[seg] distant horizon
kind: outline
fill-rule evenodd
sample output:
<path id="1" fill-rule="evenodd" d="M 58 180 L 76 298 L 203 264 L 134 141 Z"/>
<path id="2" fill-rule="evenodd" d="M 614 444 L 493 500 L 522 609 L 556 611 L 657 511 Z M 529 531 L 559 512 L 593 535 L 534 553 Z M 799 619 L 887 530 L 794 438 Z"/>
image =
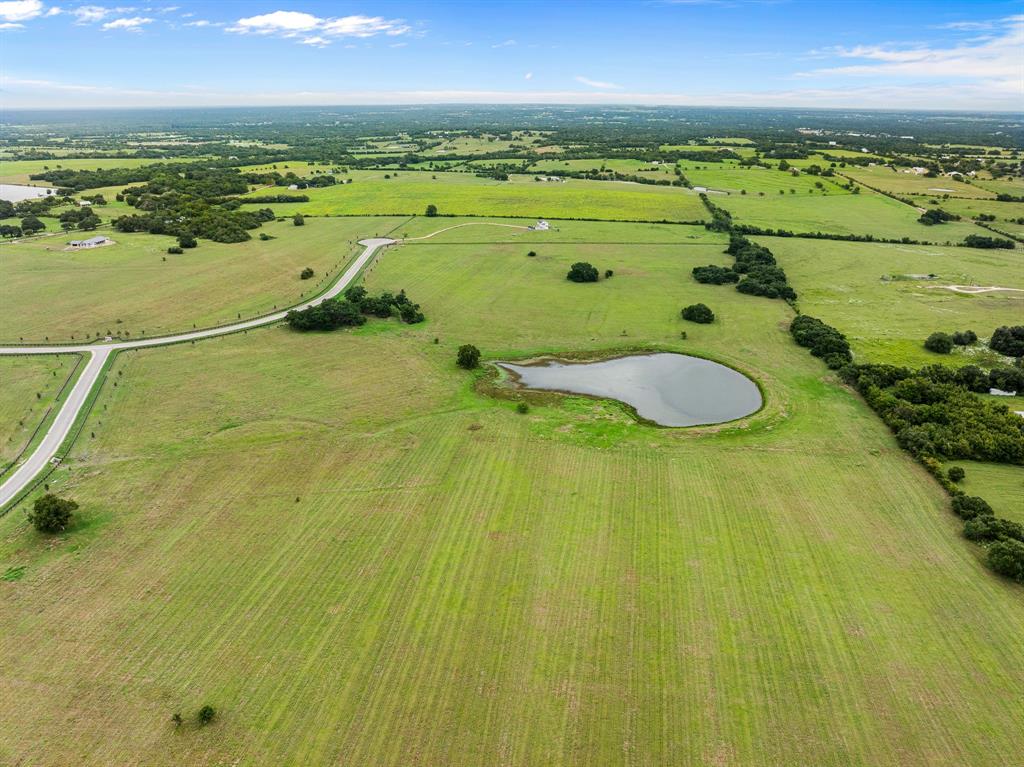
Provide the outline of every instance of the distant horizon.
<path id="1" fill-rule="evenodd" d="M 806 0 L 640 0 L 593 4 L 570 0 L 556 4 L 527 0 L 514 3 L 484 3 L 459 0 L 433 5 L 397 0 L 366 0 L 358 5 L 327 0 L 221 2 L 177 0 L 173 4 L 136 6 L 42 0 L 0 0 L 0 105 L 4 109 L 180 108 L 360 105 L 375 106 L 462 104 L 615 105 L 774 108 L 808 108 L 1017 113 L 1024 102 L 1024 17 L 1018 3 L 1001 0 L 940 0 L 898 3 L 864 0 L 854 5 Z"/>

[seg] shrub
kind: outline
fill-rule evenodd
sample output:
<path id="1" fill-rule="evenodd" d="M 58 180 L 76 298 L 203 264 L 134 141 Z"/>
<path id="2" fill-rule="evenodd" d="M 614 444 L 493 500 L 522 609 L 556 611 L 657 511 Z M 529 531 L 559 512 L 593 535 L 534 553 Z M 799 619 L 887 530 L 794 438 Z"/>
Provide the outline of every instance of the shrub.
<path id="1" fill-rule="evenodd" d="M 923 224 L 927 225 L 944 224 L 946 221 L 959 220 L 959 216 L 949 213 L 938 208 L 928 210 L 919 217 L 918 221 Z"/>
<path id="2" fill-rule="evenodd" d="M 459 347 L 457 354 L 457 365 L 468 370 L 474 369 L 479 366 L 480 352 L 478 348 L 470 344 L 466 344 Z"/>
<path id="3" fill-rule="evenodd" d="M 790 332 L 796 342 L 800 345 L 811 350 L 812 355 L 825 359 L 830 368 L 837 369 L 843 367 L 837 358 L 841 358 L 843 363 L 848 362 L 852 359 L 848 342 L 842 333 L 818 319 L 808 315 L 798 315 L 791 323 Z"/>
<path id="4" fill-rule="evenodd" d="M 976 235 L 971 234 L 964 238 L 963 246 L 985 249 L 1014 249 L 1014 242 L 1008 239 Z"/>
<path id="5" fill-rule="evenodd" d="M 606 279 L 608 279 L 612 277 L 614 273 L 612 269 L 607 269 L 604 273 L 605 280 Z"/>
<path id="6" fill-rule="evenodd" d="M 300 280 L 307 280 L 312 278 L 315 273 L 313 269 L 308 266 L 301 271 L 300 276 Z"/>
<path id="7" fill-rule="evenodd" d="M 341 327 L 363 325 L 366 320 L 361 311 L 359 306 L 346 299 L 330 298 L 317 305 L 301 310 L 290 310 L 286 316 L 286 320 L 291 328 L 302 331 L 315 330 L 331 330 Z"/>
<path id="8" fill-rule="evenodd" d="M 597 269 L 589 263 L 585 262 L 576 262 L 571 267 L 567 275 L 568 280 L 579 283 L 592 282 L 598 281 L 599 273 Z"/>
<path id="9" fill-rule="evenodd" d="M 516 412 L 520 414 L 527 414 L 530 410 L 528 403 L 524 402 L 525 401 L 521 401 L 517 403 Z"/>
<path id="10" fill-rule="evenodd" d="M 425 321 L 425 316 L 419 309 L 419 304 L 406 303 L 400 306 L 399 311 L 399 316 L 402 322 L 409 324 L 415 324 Z"/>
<path id="11" fill-rule="evenodd" d="M 989 565 L 995 572 L 1024 584 L 1024 543 L 1012 539 L 995 543 L 989 547 L 987 559 Z"/>
<path id="12" fill-rule="evenodd" d="M 32 510 L 27 513 L 28 520 L 39 532 L 52 534 L 64 531 L 70 522 L 74 511 L 78 509 L 78 504 L 72 500 L 60 498 L 48 493 L 35 500 Z"/>
<path id="13" fill-rule="evenodd" d="M 200 724 L 204 726 L 210 723 L 215 718 L 216 712 L 214 708 L 211 705 L 207 704 L 200 708 L 197 714 L 197 718 Z"/>
<path id="14" fill-rule="evenodd" d="M 536 251 L 531 250 L 527 253 L 527 257 L 536 257 L 537 255 Z"/>
<path id="15" fill-rule="evenodd" d="M 964 534 L 968 539 L 979 542 L 984 542 L 1002 540 L 1014 540 L 1024 542 L 1024 526 L 1016 522 L 991 516 L 979 516 L 966 522 L 964 526 Z"/>
<path id="16" fill-rule="evenodd" d="M 436 205 L 432 204 L 428 204 L 426 207 L 425 214 L 426 217 L 434 217 L 438 216 L 438 210 Z"/>
<path id="17" fill-rule="evenodd" d="M 993 333 L 989 343 L 989 348 L 1006 356 L 1015 357 L 1024 357 L 1024 325 L 1017 326 L 1003 326 L 996 329 Z"/>
<path id="18" fill-rule="evenodd" d="M 956 495 L 952 500 L 952 509 L 957 515 L 966 520 L 971 520 L 981 516 L 993 516 L 994 513 L 990 505 L 982 498 L 976 496 Z"/>
<path id="19" fill-rule="evenodd" d="M 304 218 L 302 214 L 296 213 L 293 217 L 292 221 L 294 226 L 304 226 Z"/>
<path id="20" fill-rule="evenodd" d="M 183 234 L 178 237 L 178 243 L 181 248 L 196 248 L 198 245 L 196 238 L 190 234 Z"/>
<path id="21" fill-rule="evenodd" d="M 714 313 L 709 307 L 702 303 L 686 306 L 681 312 L 682 318 L 686 320 L 701 324 L 708 324 L 714 321 Z"/>
<path id="22" fill-rule="evenodd" d="M 973 330 L 967 330 L 965 331 L 957 331 L 952 334 L 952 340 L 955 345 L 962 346 L 968 346 L 974 343 L 979 339 Z"/>
<path id="23" fill-rule="evenodd" d="M 941 332 L 934 332 L 924 341 L 924 347 L 930 351 L 941 354 L 949 354 L 954 345 L 952 337 L 948 334 Z"/>
<path id="24" fill-rule="evenodd" d="M 692 270 L 692 275 L 697 282 L 704 284 L 718 284 L 737 283 L 741 276 L 731 268 L 713 265 L 694 267 Z"/>
<path id="25" fill-rule="evenodd" d="M 167 250 L 168 254 L 178 255 L 179 254 L 183 254 L 183 249 L 178 246 L 170 246 Z"/>
<path id="26" fill-rule="evenodd" d="M 962 467 L 956 466 L 951 466 L 947 472 L 947 476 L 951 482 L 958 483 L 962 481 L 965 477 L 965 471 Z"/>

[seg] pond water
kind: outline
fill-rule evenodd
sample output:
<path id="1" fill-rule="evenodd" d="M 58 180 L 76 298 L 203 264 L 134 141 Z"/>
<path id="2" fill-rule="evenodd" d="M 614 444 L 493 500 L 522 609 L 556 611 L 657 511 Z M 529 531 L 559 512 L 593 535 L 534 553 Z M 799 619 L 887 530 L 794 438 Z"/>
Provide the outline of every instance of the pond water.
<path id="1" fill-rule="evenodd" d="M 527 365 L 499 362 L 499 366 L 512 373 L 517 386 L 529 389 L 557 391 L 615 399 L 633 407 L 639 416 L 660 425 L 677 427 L 720 423 L 743 417 L 757 411 L 762 406 L 762 397 L 756 384 L 744 375 L 726 366 L 705 359 L 674 353 L 656 353 L 630 356 L 595 362 L 575 363 L 553 360 Z"/>
<path id="2" fill-rule="evenodd" d="M 29 185 L 0 184 L 0 199 L 12 202 L 18 202 L 29 199 L 33 199 L 48 196 L 56 193 L 56 189 Z"/>

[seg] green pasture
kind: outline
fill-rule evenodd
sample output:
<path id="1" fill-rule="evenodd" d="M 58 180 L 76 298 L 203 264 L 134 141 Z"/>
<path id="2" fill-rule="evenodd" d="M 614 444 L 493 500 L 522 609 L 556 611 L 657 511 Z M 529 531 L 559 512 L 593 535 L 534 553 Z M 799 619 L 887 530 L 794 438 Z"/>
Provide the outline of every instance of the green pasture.
<path id="1" fill-rule="evenodd" d="M 131 158 L 61 158 L 46 160 L 13 160 L 0 158 L 0 182 L 14 184 L 28 184 L 30 175 L 43 173 L 49 170 L 63 169 L 80 170 L 93 170 L 115 168 L 133 168 L 158 162 L 181 161 L 192 161 L 199 158 L 190 157 L 173 159 Z M 48 185 L 44 182 L 32 181 L 38 185 Z"/>
<path id="2" fill-rule="evenodd" d="M 290 221 L 265 223 L 246 243 L 224 244 L 201 240 L 199 246 L 180 255 L 167 255 L 167 247 L 176 243 L 172 237 L 101 230 L 116 244 L 88 250 L 66 251 L 64 234 L 14 243 L 0 243 L 0 338 L 5 341 L 79 341 L 87 337 L 127 334 L 132 338 L 207 326 L 221 324 L 291 305 L 319 290 L 359 248 L 357 240 L 385 233 L 404 220 L 400 218 L 310 219 L 304 227 L 294 227 Z M 314 280 L 300 281 L 299 274 L 307 265 L 316 271 Z M 260 231 L 274 237 L 269 242 L 257 239 Z"/>
<path id="3" fill-rule="evenodd" d="M 998 516 L 1024 524 L 1024 467 L 971 461 L 955 461 L 946 463 L 946 467 L 956 465 L 965 469 L 966 476 L 959 486 L 966 494 L 983 496 L 990 504 Z M 1022 408 L 1017 404 L 1017 410 Z"/>
<path id="4" fill-rule="evenodd" d="M 808 240 L 789 238 L 755 238 L 772 250 L 799 296 L 800 310 L 838 328 L 848 337 L 856 355 L 864 361 L 916 366 L 933 363 L 986 365 L 995 359 L 979 346 L 942 356 L 925 350 L 922 345 L 928 334 L 972 329 L 986 341 L 997 326 L 1018 324 L 1024 311 L 1024 293 L 1000 292 L 966 295 L 943 289 L 947 285 L 976 285 L 1024 288 L 1024 276 L 1018 267 L 1020 255 L 1014 251 Z"/>
<path id="5" fill-rule="evenodd" d="M 990 574 L 960 532 L 942 489 L 900 450 L 881 422 L 785 331 L 793 311 L 785 304 L 691 281 L 692 266 L 726 262 L 723 236 L 681 226 L 678 242 L 660 227 L 602 224 L 586 242 L 586 224 L 572 224 L 575 242 L 547 241 L 532 259 L 514 229 L 463 242 L 467 227 L 388 250 L 364 280 L 371 290 L 405 288 L 428 316 L 421 326 L 374 319 L 360 330 L 299 335 L 282 327 L 119 357 L 82 439 L 51 482 L 83 505 L 75 528 L 54 542 L 36 536 L 17 511 L 0 520 L 0 572 L 21 567 L 0 603 L 0 695 L 18 705 L 0 707 L 0 760 L 16 764 L 590 764 L 863 765 L 1012 764 L 1021 751 L 1024 606 L 1017 587 Z M 678 430 L 638 425 L 615 403 L 545 396 L 525 414 L 472 388 L 474 376 L 453 366 L 456 347 L 471 341 L 490 359 L 511 354 L 644 347 L 706 354 L 755 376 L 768 398 L 761 413 L 728 426 Z M 616 272 L 613 278 L 579 286 L 563 278 L 570 262 L 583 258 Z M 681 305 L 705 301 L 719 319 L 699 327 L 678 318 Z M 201 730 L 189 720 L 206 701 L 218 708 L 216 723 Z M 169 719 L 178 710 L 188 719 L 177 731 Z M 73 700 L 73 717 L 54 703 Z"/>
<path id="6" fill-rule="evenodd" d="M 948 176 L 940 176 L 931 178 L 911 172 L 909 168 L 899 167 L 895 169 L 882 165 L 871 167 L 863 167 L 849 166 L 839 171 L 854 180 L 885 192 L 902 195 L 941 196 L 947 193 L 951 196 L 977 198 L 992 198 L 994 194 L 979 184 L 969 184 Z"/>
<path id="7" fill-rule="evenodd" d="M 14 460 L 31 440 L 33 433 L 54 403 L 55 398 L 74 367 L 77 359 L 75 355 L 51 355 L 43 356 L 27 355 L 18 357 L 0 356 L 0 379 L 4 383 L 0 388 L 0 482 L 5 477 L 4 472 L 10 461 Z"/>
<path id="8" fill-rule="evenodd" d="M 707 213 L 696 194 L 682 188 L 635 184 L 627 182 L 569 180 L 564 183 L 537 182 L 532 175 L 512 176 L 509 181 L 498 181 L 466 173 L 390 172 L 382 170 L 351 172 L 353 183 L 303 191 L 311 200 L 307 203 L 291 203 L 272 206 L 278 214 L 298 212 L 309 215 L 352 215 L 423 214 L 428 204 L 436 205 L 441 215 L 466 215 L 637 220 L 646 221 L 691 221 L 704 219 Z"/>
<path id="9" fill-rule="evenodd" d="M 694 185 L 729 192 L 730 196 L 756 195 L 800 195 L 849 194 L 832 179 L 804 174 L 793 176 L 790 172 L 756 166 L 740 166 L 734 162 L 706 163 L 686 161 L 680 163 L 685 175 Z M 816 188 L 816 183 L 822 184 L 822 189 Z"/>

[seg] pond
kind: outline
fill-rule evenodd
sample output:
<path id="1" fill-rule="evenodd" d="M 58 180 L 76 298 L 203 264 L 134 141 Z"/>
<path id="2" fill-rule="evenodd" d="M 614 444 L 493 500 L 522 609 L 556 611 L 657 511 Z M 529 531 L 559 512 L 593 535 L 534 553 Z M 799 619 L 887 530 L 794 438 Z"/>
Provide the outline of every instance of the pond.
<path id="1" fill-rule="evenodd" d="M 0 184 L 0 199 L 14 203 L 29 199 L 40 198 L 56 194 L 56 189 L 48 187 L 44 187 L 27 185 L 5 184 Z"/>
<path id="2" fill-rule="evenodd" d="M 596 362 L 571 362 L 548 360 L 535 364 L 496 363 L 510 373 L 519 388 L 581 394 L 618 400 L 632 407 L 640 417 L 663 426 L 677 427 L 714 424 L 734 420 L 755 412 L 763 405 L 760 390 L 753 381 L 731 368 L 709 360 L 675 353 L 655 353 L 627 356 Z"/>

